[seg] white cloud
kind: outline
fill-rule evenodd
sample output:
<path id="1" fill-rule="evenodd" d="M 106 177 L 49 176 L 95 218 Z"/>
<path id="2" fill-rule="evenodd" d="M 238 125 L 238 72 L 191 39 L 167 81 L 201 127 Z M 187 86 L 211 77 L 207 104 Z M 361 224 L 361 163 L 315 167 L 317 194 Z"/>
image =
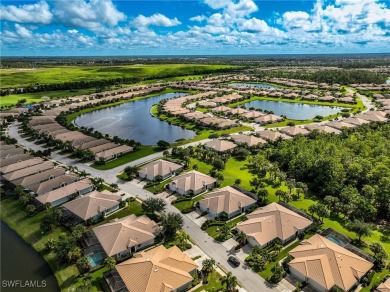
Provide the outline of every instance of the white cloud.
<path id="1" fill-rule="evenodd" d="M 43 24 L 47 24 L 51 23 L 53 14 L 50 11 L 49 5 L 44 1 L 33 4 L 19 5 L 21 6 L 9 5 L 5 6 L 1 5 L 0 8 L 0 19 L 20 23 L 30 23 Z"/>
<path id="2" fill-rule="evenodd" d="M 60 23 L 66 26 L 71 27 L 85 28 L 94 31 L 101 31 L 106 26 L 114 27 L 121 21 L 125 20 L 126 16 L 115 7 L 111 0 L 92 0 L 87 2 L 83 0 L 74 0 L 70 1 L 66 0 L 56 0 L 54 3 L 53 13 L 56 18 L 56 22 Z"/>
<path id="3" fill-rule="evenodd" d="M 191 21 L 202 22 L 208 19 L 207 18 L 207 17 L 203 15 L 196 15 L 198 16 L 191 17 L 189 20 Z"/>
<path id="4" fill-rule="evenodd" d="M 181 23 L 176 17 L 171 19 L 162 14 L 158 13 L 156 13 L 151 16 L 147 17 L 143 15 L 138 16 L 133 20 L 132 25 L 137 28 L 145 28 L 151 26 L 174 27 L 172 26 L 176 26 L 181 24 Z"/>
<path id="5" fill-rule="evenodd" d="M 255 32 L 265 32 L 269 30 L 270 28 L 267 23 L 263 20 L 261 20 L 256 18 L 252 18 L 243 22 L 240 28 L 242 31 Z"/>

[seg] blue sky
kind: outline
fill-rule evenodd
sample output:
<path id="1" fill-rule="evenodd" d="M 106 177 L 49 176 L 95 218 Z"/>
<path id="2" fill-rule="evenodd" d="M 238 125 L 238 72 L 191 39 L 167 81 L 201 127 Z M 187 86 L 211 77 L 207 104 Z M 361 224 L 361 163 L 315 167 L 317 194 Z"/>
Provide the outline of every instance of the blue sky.
<path id="1" fill-rule="evenodd" d="M 264 1 L 244 0 L 131 1 L 127 0 L 56 0 L 20 1 L 2 1 L 0 6 L 1 32 L 1 56 L 74 56 L 97 55 L 208 55 L 241 54 L 306 54 L 329 53 L 390 53 L 390 2 L 386 0 L 348 0 L 280 1 L 268 0 Z"/>

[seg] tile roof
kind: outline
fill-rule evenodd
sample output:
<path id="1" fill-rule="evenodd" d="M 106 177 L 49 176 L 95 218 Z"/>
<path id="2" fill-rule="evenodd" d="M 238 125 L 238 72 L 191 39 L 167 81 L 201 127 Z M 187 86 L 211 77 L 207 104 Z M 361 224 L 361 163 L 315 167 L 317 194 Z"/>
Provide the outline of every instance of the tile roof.
<path id="1" fill-rule="evenodd" d="M 132 215 L 119 219 L 115 219 L 108 223 L 93 228 L 93 231 L 107 255 L 112 256 L 138 245 L 149 241 L 155 238 L 155 237 L 160 231 L 160 229 L 156 223 L 145 215 L 137 217 L 136 215 L 132 214 Z"/>
<path id="2" fill-rule="evenodd" d="M 307 227 L 312 224 L 312 221 L 276 203 L 272 203 L 257 210 L 252 213 L 247 215 L 248 220 L 238 224 L 237 228 L 249 236 L 254 238 L 261 246 L 277 238 L 285 240 L 291 237 L 299 230 L 305 229 Z"/>
<path id="3" fill-rule="evenodd" d="M 5 166 L 13 164 L 19 162 L 27 160 L 34 158 L 32 155 L 26 154 L 20 154 L 11 157 L 2 159 L 1 162 L 1 166 Z"/>
<path id="4" fill-rule="evenodd" d="M 101 158 L 109 158 L 115 155 L 131 152 L 133 149 L 134 148 L 126 145 L 117 145 L 117 147 L 112 148 L 104 150 L 100 152 L 96 153 L 96 157 Z"/>
<path id="5" fill-rule="evenodd" d="M 31 185 L 33 186 L 28 187 L 29 190 L 37 194 L 37 195 L 41 195 L 47 192 L 49 192 L 55 189 L 60 188 L 75 182 L 79 179 L 79 176 L 73 173 L 69 173 L 71 174 L 67 174 L 50 179 L 37 184 Z"/>
<path id="6" fill-rule="evenodd" d="M 159 175 L 164 176 L 168 175 L 169 174 L 173 171 L 177 171 L 178 169 L 183 168 L 183 166 L 179 164 L 164 160 L 160 159 L 161 160 L 154 161 L 149 163 L 145 165 L 140 168 L 139 173 L 155 177 Z"/>
<path id="7" fill-rule="evenodd" d="M 31 175 L 40 172 L 50 169 L 54 168 L 55 165 L 51 162 L 50 161 L 46 161 L 39 164 L 12 172 L 8 173 L 3 176 L 6 180 L 11 181 Z"/>
<path id="8" fill-rule="evenodd" d="M 381 283 L 377 288 L 378 291 L 383 292 L 390 292 L 390 278 L 388 278 L 385 282 Z"/>
<path id="9" fill-rule="evenodd" d="M 176 177 L 172 180 L 170 184 L 174 184 L 176 187 L 178 189 L 186 191 L 193 190 L 191 191 L 196 191 L 203 188 L 206 185 L 210 185 L 216 182 L 216 180 L 210 176 L 204 174 L 194 170 L 180 175 Z"/>
<path id="10" fill-rule="evenodd" d="M 353 287 L 357 281 L 373 267 L 372 263 L 364 259 L 320 235 L 316 234 L 310 238 L 301 242 L 301 244 L 288 253 L 295 258 L 288 264 L 297 270 L 306 277 L 312 279 L 327 290 L 331 288 L 335 285 L 346 291 Z"/>
<path id="11" fill-rule="evenodd" d="M 247 143 L 249 147 L 255 146 L 259 144 L 264 144 L 268 142 L 263 139 L 255 136 L 254 136 L 242 134 L 237 134 L 239 135 L 231 135 L 231 137 L 235 142 L 240 143 Z"/>
<path id="12" fill-rule="evenodd" d="M 31 159 L 18 162 L 5 166 L 1 166 L 0 168 L 0 172 L 4 174 L 22 169 L 33 166 L 34 165 L 39 164 L 43 162 L 43 159 L 41 158 L 31 158 Z"/>
<path id="13" fill-rule="evenodd" d="M 192 281 L 193 277 L 189 273 L 198 267 L 192 259 L 181 251 L 178 247 L 174 246 L 168 249 L 161 245 L 148 251 L 135 254 L 133 258 L 117 265 L 116 269 L 129 291 L 144 292 L 163 292 L 174 291 Z"/>
<path id="14" fill-rule="evenodd" d="M 212 141 L 204 143 L 204 145 L 207 149 L 208 148 L 215 150 L 219 152 L 222 152 L 230 150 L 236 147 L 237 147 L 237 145 L 230 141 L 217 139 Z"/>
<path id="15" fill-rule="evenodd" d="M 43 181 L 63 175 L 66 173 L 66 170 L 62 168 L 52 168 L 54 169 L 50 169 L 37 173 L 21 178 L 17 179 L 11 182 L 15 185 L 21 185 L 25 187 L 42 182 Z"/>
<path id="16" fill-rule="evenodd" d="M 244 207 L 254 204 L 257 201 L 233 188 L 229 186 L 227 186 L 219 190 L 214 191 L 203 196 L 203 199 L 198 202 L 207 208 L 209 208 L 213 213 L 218 214 L 224 211 L 226 214 L 230 214 L 239 210 Z"/>
<path id="17" fill-rule="evenodd" d="M 106 210 L 118 205 L 122 198 L 120 195 L 115 194 L 108 191 L 98 192 L 99 191 L 94 191 L 88 194 L 83 195 L 76 199 L 65 203 L 62 207 L 70 211 L 85 221 L 89 219 Z"/>

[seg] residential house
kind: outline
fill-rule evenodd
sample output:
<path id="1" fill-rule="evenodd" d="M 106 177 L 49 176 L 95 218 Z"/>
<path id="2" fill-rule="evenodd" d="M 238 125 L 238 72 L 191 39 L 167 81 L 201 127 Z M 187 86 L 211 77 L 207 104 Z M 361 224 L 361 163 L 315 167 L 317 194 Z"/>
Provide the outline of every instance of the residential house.
<path id="1" fill-rule="evenodd" d="M 134 148 L 126 145 L 117 145 L 117 147 L 106 149 L 102 151 L 95 154 L 95 160 L 100 161 L 100 160 L 107 161 L 113 159 L 130 152 L 133 151 Z"/>
<path id="2" fill-rule="evenodd" d="M 65 174 L 36 184 L 26 187 L 30 192 L 35 194 L 38 195 L 42 195 L 53 190 L 64 187 L 79 180 L 79 176 L 73 173 L 69 173 L 71 174 Z"/>
<path id="3" fill-rule="evenodd" d="M 196 195 L 211 189 L 215 186 L 216 180 L 210 176 L 204 174 L 194 170 L 189 172 L 182 174 L 176 177 L 170 182 L 168 186 L 170 190 L 176 192 L 181 195 Z"/>
<path id="4" fill-rule="evenodd" d="M 238 134 L 236 135 L 231 135 L 232 140 L 234 140 L 234 142 L 238 144 L 242 144 L 246 145 L 250 147 L 255 147 L 259 145 L 266 144 L 267 142 L 267 141 L 261 138 L 254 136 L 242 134 Z"/>
<path id="5" fill-rule="evenodd" d="M 174 175 L 183 170 L 183 165 L 165 160 L 159 159 L 161 160 L 154 161 L 147 164 L 141 167 L 138 173 L 138 174 L 140 178 L 144 178 L 150 181 L 153 181 L 157 179 L 157 178 L 161 178 L 161 180 L 164 180 L 173 175 Z"/>
<path id="6" fill-rule="evenodd" d="M 343 291 L 350 291 L 359 284 L 360 279 L 362 279 L 373 266 L 373 264 L 357 255 L 322 236 L 318 234 L 316 234 L 310 238 L 301 242 L 301 244 L 288 253 L 294 258 L 289 263 L 289 269 L 292 275 L 301 281 L 306 281 L 314 290 L 322 292 L 328 291 L 336 286 Z"/>
<path id="7" fill-rule="evenodd" d="M 234 187 L 227 186 L 219 190 L 214 191 L 203 196 L 203 199 L 199 201 L 199 208 L 204 212 L 208 212 L 213 218 L 226 214 L 229 219 L 243 213 L 251 207 L 256 205 L 256 200 L 233 188 Z"/>
<path id="8" fill-rule="evenodd" d="M 208 142 L 207 141 L 204 145 L 204 147 L 215 151 L 223 153 L 224 152 L 228 152 L 237 147 L 237 145 L 236 144 L 232 142 L 227 140 L 223 140 L 215 139 L 215 140 Z"/>
<path id="9" fill-rule="evenodd" d="M 105 274 L 104 279 L 109 291 L 114 292 L 125 291 L 148 292 L 181 292 L 190 289 L 193 278 L 192 276 L 196 271 L 198 266 L 189 256 L 185 254 L 175 245 L 168 249 L 161 245 L 153 249 L 135 254 L 133 258 L 116 265 L 115 269 Z"/>
<path id="10" fill-rule="evenodd" d="M 301 233 L 305 231 L 312 223 L 312 221 L 291 210 L 286 208 L 279 204 L 275 203 L 272 203 L 257 210 L 252 213 L 247 215 L 248 220 L 240 223 L 237 225 L 237 229 L 243 232 L 247 235 L 249 244 L 253 246 L 256 245 L 263 247 L 268 245 L 276 239 L 280 239 L 283 244 L 288 243 Z"/>

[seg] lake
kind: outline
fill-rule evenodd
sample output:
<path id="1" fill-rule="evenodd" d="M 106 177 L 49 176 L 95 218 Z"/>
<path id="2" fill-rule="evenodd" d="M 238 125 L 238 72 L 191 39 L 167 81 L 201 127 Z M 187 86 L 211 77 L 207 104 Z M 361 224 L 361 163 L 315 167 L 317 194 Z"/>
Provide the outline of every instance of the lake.
<path id="1" fill-rule="evenodd" d="M 299 120 L 308 120 L 313 118 L 318 115 L 323 117 L 339 113 L 342 108 L 340 107 L 336 107 L 326 106 L 307 104 L 286 102 L 274 101 L 260 100 L 256 100 L 244 104 L 243 103 L 244 107 L 248 109 L 252 107 L 263 110 L 272 111 L 277 115 L 283 115 L 290 119 Z"/>
<path id="2" fill-rule="evenodd" d="M 14 231 L 1 220 L 1 273 L 2 285 L 0 290 L 4 292 L 8 291 L 12 292 L 21 291 L 46 291 L 53 292 L 60 291 L 56 279 L 49 266 L 39 254 L 29 245 Z M 21 283 L 26 287 L 26 281 L 30 281 L 36 285 L 39 285 L 43 288 L 19 287 L 10 288 L 4 287 L 5 283 L 11 283 L 6 281 L 11 281 L 13 280 L 21 280 Z"/>
<path id="3" fill-rule="evenodd" d="M 271 89 L 280 88 L 272 85 L 261 83 L 231 83 L 227 85 L 230 86 L 236 86 L 251 87 L 264 88 Z"/>
<path id="4" fill-rule="evenodd" d="M 150 110 L 153 105 L 164 99 L 188 95 L 188 93 L 165 93 L 151 97 L 137 100 L 106 108 L 83 114 L 77 117 L 74 122 L 77 126 L 91 127 L 100 132 L 112 136 L 117 136 L 126 139 L 132 139 L 144 145 L 155 145 L 160 140 L 164 140 L 170 143 L 174 142 L 179 139 L 189 139 L 196 136 L 196 132 L 173 125 L 170 125 L 166 122 L 154 117 L 150 115 Z"/>

